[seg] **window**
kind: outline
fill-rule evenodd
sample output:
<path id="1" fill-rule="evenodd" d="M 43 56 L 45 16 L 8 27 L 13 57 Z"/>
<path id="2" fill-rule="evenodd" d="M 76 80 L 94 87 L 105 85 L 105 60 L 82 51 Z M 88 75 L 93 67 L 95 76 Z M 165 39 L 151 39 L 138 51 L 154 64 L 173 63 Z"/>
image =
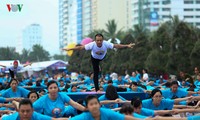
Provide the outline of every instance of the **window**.
<path id="1" fill-rule="evenodd" d="M 168 15 L 163 15 L 162 18 L 170 18 L 170 16 Z"/>
<path id="2" fill-rule="evenodd" d="M 161 2 L 163 3 L 162 4 L 164 5 L 171 4 L 171 0 L 166 0 Z"/>
<path id="3" fill-rule="evenodd" d="M 134 13 L 137 13 L 138 11 L 139 10 L 134 10 Z"/>
<path id="4" fill-rule="evenodd" d="M 154 8 L 154 11 L 159 11 L 159 8 Z"/>
<path id="5" fill-rule="evenodd" d="M 197 22 L 196 25 L 199 26 L 200 26 L 200 22 Z"/>
<path id="6" fill-rule="evenodd" d="M 162 11 L 170 11 L 170 8 L 162 8 Z"/>
<path id="7" fill-rule="evenodd" d="M 197 8 L 196 11 L 200 11 L 200 9 Z"/>
<path id="8" fill-rule="evenodd" d="M 196 18 L 200 18 L 200 16 L 195 16 Z"/>
<path id="9" fill-rule="evenodd" d="M 192 11 L 194 10 L 190 8 L 186 8 L 186 9 L 183 10 L 185 11 Z"/>
<path id="10" fill-rule="evenodd" d="M 200 4 L 200 0 L 197 0 L 196 3 L 196 4 Z"/>
<path id="11" fill-rule="evenodd" d="M 193 4 L 193 0 L 184 0 L 184 4 Z"/>
<path id="12" fill-rule="evenodd" d="M 158 2 L 154 2 L 154 5 L 158 5 L 160 3 Z"/>
<path id="13" fill-rule="evenodd" d="M 134 7 L 137 7 L 138 6 L 138 2 L 136 3 L 134 3 Z"/>
<path id="14" fill-rule="evenodd" d="M 184 18 L 193 18 L 195 16 L 184 16 Z"/>
<path id="15" fill-rule="evenodd" d="M 149 4 L 150 6 L 150 2 L 145 1 L 147 2 L 143 3 L 148 6 Z"/>

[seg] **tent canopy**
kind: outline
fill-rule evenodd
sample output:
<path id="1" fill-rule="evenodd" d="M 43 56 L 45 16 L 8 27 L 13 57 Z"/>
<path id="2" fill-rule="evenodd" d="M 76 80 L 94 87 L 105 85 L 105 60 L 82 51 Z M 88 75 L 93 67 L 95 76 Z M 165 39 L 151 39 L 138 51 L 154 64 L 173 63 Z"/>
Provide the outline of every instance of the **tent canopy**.
<path id="1" fill-rule="evenodd" d="M 31 64 L 33 65 L 25 67 L 22 71 L 30 71 L 28 70 L 33 71 L 40 71 L 48 68 L 55 69 L 66 69 L 66 67 L 68 64 L 68 62 L 65 62 L 61 60 L 52 60 L 54 61 L 50 61 L 36 62 Z"/>

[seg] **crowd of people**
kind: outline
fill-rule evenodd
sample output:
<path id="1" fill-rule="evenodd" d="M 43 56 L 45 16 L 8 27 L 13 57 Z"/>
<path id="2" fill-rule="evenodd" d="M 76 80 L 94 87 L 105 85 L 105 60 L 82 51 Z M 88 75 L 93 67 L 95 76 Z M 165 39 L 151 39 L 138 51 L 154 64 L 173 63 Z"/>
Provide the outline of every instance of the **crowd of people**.
<path id="1" fill-rule="evenodd" d="M 200 119 L 200 109 L 199 105 L 200 93 L 200 75 L 198 67 L 194 67 L 194 75 L 189 75 L 181 71 L 177 77 L 170 77 L 167 79 L 161 75 L 157 77 L 148 74 L 147 70 L 143 69 L 141 74 L 139 70 L 133 71 L 131 74 L 119 75 L 115 73 L 103 75 L 99 75 L 99 87 L 100 92 L 95 90 L 93 78 L 93 73 L 88 74 L 84 74 L 80 72 L 73 76 L 68 72 L 64 72 L 54 75 L 55 76 L 46 75 L 42 77 L 37 77 L 31 76 L 27 78 L 19 78 L 15 77 L 13 78 L 8 74 L 0 74 L 0 95 L 1 93 L 0 102 L 0 112 L 2 120 L 14 119 L 27 120 L 33 119 L 34 120 L 64 120 L 68 119 L 73 120 L 102 120 L 115 119 L 120 120 L 124 119 L 128 120 L 141 119 L 167 119 L 187 119 L 196 120 Z M 118 92 L 127 92 L 146 93 L 147 95 L 146 99 L 141 99 L 136 96 L 132 96 L 132 99 L 127 99 L 119 95 Z M 78 95 L 82 92 L 92 92 L 93 94 L 78 100 L 74 100 L 69 97 L 67 93 L 74 93 Z M 104 93 L 99 98 L 95 95 L 100 93 Z M 41 88 L 38 92 L 35 88 Z"/>
<path id="2" fill-rule="evenodd" d="M 67 51 L 74 50 L 91 50 L 91 60 L 94 71 L 89 74 L 75 73 L 64 72 L 51 76 L 47 72 L 45 76 L 34 77 L 36 76 L 31 76 L 27 78 L 23 78 L 17 77 L 17 72 L 26 65 L 30 65 L 32 64 L 20 65 L 18 67 L 18 61 L 14 61 L 13 66 L 5 66 L 0 64 L 0 66 L 4 67 L 8 70 L 10 74 L 0 74 L 0 112 L 2 120 L 82 120 L 136 120 L 140 119 L 151 120 L 174 120 L 178 119 L 187 120 L 200 120 L 200 101 L 200 74 L 198 66 L 194 68 L 194 75 L 190 75 L 181 70 L 179 74 L 180 75 L 167 77 L 166 75 L 153 76 L 144 68 L 141 73 L 140 70 L 133 70 L 130 76 L 128 73 L 121 75 L 115 73 L 103 75 L 100 72 L 100 62 L 106 57 L 107 49 L 126 48 L 130 49 L 136 44 L 132 43 L 123 45 L 121 44 L 114 44 L 104 40 L 103 34 L 96 34 L 94 41 L 86 45 L 63 49 Z M 88 96 L 85 98 L 74 100 L 70 97 L 69 93 L 73 93 L 78 96 L 83 92 L 87 92 Z M 127 95 L 133 95 L 130 99 L 120 95 L 119 92 L 123 92 Z M 128 93 L 138 93 L 144 95 L 142 100 L 140 97 L 133 94 L 127 94 Z M 102 96 L 97 97 L 98 93 Z"/>

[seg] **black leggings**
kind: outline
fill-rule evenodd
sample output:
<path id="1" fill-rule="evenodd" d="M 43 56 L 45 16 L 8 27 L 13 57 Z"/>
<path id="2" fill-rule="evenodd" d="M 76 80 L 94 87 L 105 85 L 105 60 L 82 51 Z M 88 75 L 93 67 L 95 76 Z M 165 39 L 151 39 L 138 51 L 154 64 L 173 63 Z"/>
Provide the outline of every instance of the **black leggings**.
<path id="1" fill-rule="evenodd" d="M 99 84 L 98 80 L 99 70 L 99 65 L 100 61 L 101 61 L 103 60 L 96 59 L 91 56 L 92 65 L 93 67 L 94 77 L 93 78 L 95 89 L 97 92 L 99 89 L 99 85 L 98 82 Z"/>

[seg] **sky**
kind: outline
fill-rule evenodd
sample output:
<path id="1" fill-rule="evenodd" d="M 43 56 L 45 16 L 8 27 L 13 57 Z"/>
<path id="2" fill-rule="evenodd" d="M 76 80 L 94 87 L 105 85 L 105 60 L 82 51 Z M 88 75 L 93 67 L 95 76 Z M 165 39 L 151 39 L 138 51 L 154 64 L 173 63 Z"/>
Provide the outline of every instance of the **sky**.
<path id="1" fill-rule="evenodd" d="M 59 22 L 58 15 L 58 0 L 0 0 L 0 47 L 4 47 L 9 46 L 11 47 L 16 46 L 16 41 L 22 36 L 22 32 L 24 28 L 25 28 L 31 24 L 36 23 L 41 25 L 42 27 L 42 35 L 43 33 L 42 45 L 51 55 L 55 54 L 59 54 L 59 33 L 58 24 L 59 26 L 58 20 Z M 7 7 L 6 4 L 23 4 L 21 11 L 22 12 L 9 12 Z"/>

